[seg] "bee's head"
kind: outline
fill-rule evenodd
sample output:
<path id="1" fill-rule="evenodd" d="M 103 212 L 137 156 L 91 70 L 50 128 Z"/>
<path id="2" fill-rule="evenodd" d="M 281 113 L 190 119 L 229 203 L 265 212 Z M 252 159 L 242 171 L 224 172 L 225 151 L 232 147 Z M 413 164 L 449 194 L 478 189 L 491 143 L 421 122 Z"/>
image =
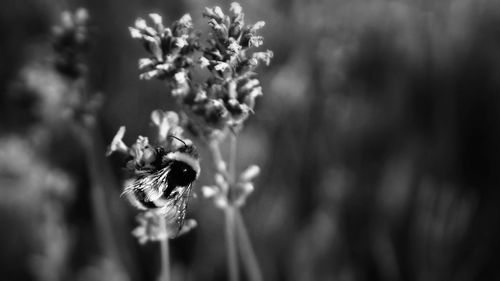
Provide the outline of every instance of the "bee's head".
<path id="1" fill-rule="evenodd" d="M 177 149 L 166 154 L 164 157 L 167 161 L 178 161 L 188 165 L 195 171 L 197 177 L 200 171 L 199 159 L 199 155 L 197 150 L 190 140 L 185 141 L 175 136 L 171 135 L 169 137 L 173 138 L 181 142 L 183 145 Z"/>
<path id="2" fill-rule="evenodd" d="M 187 154 L 196 159 L 200 158 L 197 150 L 190 140 L 183 140 L 173 135 L 169 135 L 168 138 L 171 138 L 176 140 L 182 143 L 182 144 L 183 145 L 176 149 L 176 151 L 181 152 Z"/>
<path id="3" fill-rule="evenodd" d="M 179 152 L 187 154 L 196 159 L 200 158 L 198 152 L 196 148 L 193 144 L 188 144 L 178 149 Z"/>

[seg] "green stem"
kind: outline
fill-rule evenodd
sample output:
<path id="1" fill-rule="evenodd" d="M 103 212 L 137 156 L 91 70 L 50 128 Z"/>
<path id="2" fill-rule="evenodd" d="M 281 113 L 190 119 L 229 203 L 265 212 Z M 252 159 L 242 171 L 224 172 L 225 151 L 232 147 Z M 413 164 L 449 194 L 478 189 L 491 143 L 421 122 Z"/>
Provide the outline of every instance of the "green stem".
<path id="1" fill-rule="evenodd" d="M 170 266 L 169 245 L 169 240 L 167 236 L 165 239 L 162 239 L 160 244 L 161 250 L 161 274 L 159 280 L 162 281 L 169 281 L 171 280 L 170 275 Z M 160 227 L 167 231 L 166 227 L 167 227 L 166 223 L 165 218 L 161 218 L 160 221 Z"/>
<path id="2" fill-rule="evenodd" d="M 261 271 L 254 251 L 245 225 L 239 209 L 235 209 L 235 218 L 238 238 L 240 250 L 241 257 L 246 268 L 247 272 L 249 276 L 249 280 L 254 281 L 261 281 L 263 280 Z"/>

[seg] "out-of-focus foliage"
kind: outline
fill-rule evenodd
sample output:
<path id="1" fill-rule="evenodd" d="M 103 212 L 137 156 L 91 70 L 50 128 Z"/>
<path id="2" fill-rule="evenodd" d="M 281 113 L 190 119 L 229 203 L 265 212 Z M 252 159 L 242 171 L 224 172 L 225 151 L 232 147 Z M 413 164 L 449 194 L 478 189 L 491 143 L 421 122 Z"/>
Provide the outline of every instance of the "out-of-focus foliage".
<path id="1" fill-rule="evenodd" d="M 393 1 L 344 0 L 288 1 L 242 1 L 248 23 L 265 19 L 266 48 L 274 50 L 272 66 L 258 70 L 264 95 L 255 106 L 256 115 L 249 120 L 239 143 L 238 161 L 240 170 L 255 162 L 261 166 L 261 174 L 243 211 L 266 280 L 499 280 L 500 194 L 500 57 L 500 5 L 493 0 Z M 73 7 L 65 7 L 62 2 L 45 0 L 0 1 L 0 141 L 0 223 L 0 280 L 153 280 L 158 270 L 159 252 L 156 246 L 140 247 L 130 234 L 135 224 L 133 211 L 118 197 L 106 196 L 120 253 L 121 261 L 105 255 L 96 226 L 97 215 L 93 212 L 88 161 L 95 161 L 108 170 L 123 159 L 104 159 L 105 146 L 121 124 L 127 124 L 128 136 L 147 135 L 151 128 L 147 118 L 153 109 L 171 110 L 176 108 L 163 85 L 139 80 L 136 61 L 143 51 L 129 36 L 127 28 L 138 16 L 151 12 L 161 13 L 167 23 L 189 11 L 195 23 L 203 21 L 201 12 L 205 6 L 230 6 L 228 1 L 70 1 Z M 67 89 L 50 66 L 50 26 L 56 23 L 62 8 L 87 7 L 90 17 L 89 88 L 103 93 L 105 100 L 98 121 L 103 158 L 89 156 L 63 115 L 61 97 Z M 189 216 L 199 221 L 197 229 L 171 243 L 174 280 L 222 280 L 226 277 L 222 213 L 200 196 L 191 200 Z M 120 193 L 120 170 L 116 169 L 104 176 L 107 189 Z M 202 153 L 202 175 L 193 190 L 211 182 L 212 168 Z"/>

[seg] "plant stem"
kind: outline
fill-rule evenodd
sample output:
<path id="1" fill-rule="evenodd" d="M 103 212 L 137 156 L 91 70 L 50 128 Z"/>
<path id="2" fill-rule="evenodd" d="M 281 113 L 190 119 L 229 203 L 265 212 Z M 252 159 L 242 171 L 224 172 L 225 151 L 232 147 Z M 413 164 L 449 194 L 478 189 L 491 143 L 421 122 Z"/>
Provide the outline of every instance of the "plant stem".
<path id="1" fill-rule="evenodd" d="M 163 238 L 160 245 L 161 249 L 161 274 L 159 280 L 162 281 L 170 281 L 170 266 L 169 245 L 169 241 L 167 236 L 164 240 Z M 165 218 L 160 218 L 160 227 L 164 229 L 166 232 L 166 223 Z"/>
<path id="2" fill-rule="evenodd" d="M 227 175 L 227 171 L 225 162 L 223 159 L 220 149 L 220 143 L 217 141 L 210 141 L 208 145 L 209 150 L 211 153 L 212 159 L 217 172 L 223 175 Z"/>
<path id="3" fill-rule="evenodd" d="M 225 210 L 226 224 L 225 222 L 226 231 L 227 259 L 229 272 L 229 280 L 234 281 L 239 281 L 239 271 L 237 249 L 236 245 L 235 224 L 235 208 L 229 205 Z"/>
<path id="4" fill-rule="evenodd" d="M 235 230 L 236 230 L 235 218 L 235 214 L 237 207 L 229 205 L 225 208 L 225 212 L 226 224 L 225 222 L 226 230 L 227 256 L 228 261 L 229 275 L 231 281 L 239 281 L 239 267 L 238 262 L 237 243 Z M 230 188 L 227 190 L 227 194 L 228 202 L 231 202 L 230 195 L 231 197 L 231 187 L 235 184 L 236 180 L 236 164 L 237 142 L 237 138 L 235 134 L 230 134 L 230 148 L 229 155 L 228 178 Z"/>
<path id="5" fill-rule="evenodd" d="M 239 241 L 240 253 L 244 264 L 249 275 L 249 280 L 256 281 L 261 281 L 263 280 L 261 271 L 254 251 L 245 225 L 239 209 L 235 209 L 235 218 L 238 237 Z"/>
<path id="6" fill-rule="evenodd" d="M 263 280 L 260 268 L 254 251 L 239 208 L 236 206 L 231 206 L 229 207 L 232 217 L 231 225 L 227 225 L 227 228 L 231 227 L 235 241 L 233 243 L 239 247 L 234 251 L 240 250 L 240 254 L 250 278 L 253 281 L 261 281 Z M 236 184 L 236 164 L 237 142 L 237 138 L 235 134 L 230 136 L 229 177 L 230 185 Z"/>
<path id="7" fill-rule="evenodd" d="M 236 166 L 237 146 L 237 135 L 235 134 L 230 134 L 230 144 L 229 165 L 228 169 L 229 177 L 229 181 L 230 185 L 234 185 L 236 182 Z"/>
<path id="8" fill-rule="evenodd" d="M 87 168 L 89 173 L 91 185 L 90 190 L 92 209 L 97 231 L 98 239 L 101 249 L 103 249 L 105 255 L 115 260 L 118 264 L 122 264 L 118 250 L 118 248 L 113 230 L 113 225 L 107 206 L 107 202 L 106 193 L 103 186 L 106 181 L 103 179 L 102 170 L 102 156 L 96 146 L 96 133 L 94 128 L 86 128 L 75 126 L 73 128 L 82 142 L 87 156 Z"/>

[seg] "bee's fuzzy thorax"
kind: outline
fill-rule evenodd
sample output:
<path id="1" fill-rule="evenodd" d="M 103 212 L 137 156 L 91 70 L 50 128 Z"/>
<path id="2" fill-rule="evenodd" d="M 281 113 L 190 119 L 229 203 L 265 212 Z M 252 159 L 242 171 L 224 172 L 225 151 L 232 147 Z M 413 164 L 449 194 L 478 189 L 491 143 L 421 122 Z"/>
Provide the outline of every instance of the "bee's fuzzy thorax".
<path id="1" fill-rule="evenodd" d="M 166 159 L 171 160 L 183 162 L 190 166 L 196 173 L 197 178 L 201 170 L 200 169 L 199 160 L 192 156 L 186 153 L 177 151 L 176 152 L 172 152 L 168 153 L 164 156 Z"/>

